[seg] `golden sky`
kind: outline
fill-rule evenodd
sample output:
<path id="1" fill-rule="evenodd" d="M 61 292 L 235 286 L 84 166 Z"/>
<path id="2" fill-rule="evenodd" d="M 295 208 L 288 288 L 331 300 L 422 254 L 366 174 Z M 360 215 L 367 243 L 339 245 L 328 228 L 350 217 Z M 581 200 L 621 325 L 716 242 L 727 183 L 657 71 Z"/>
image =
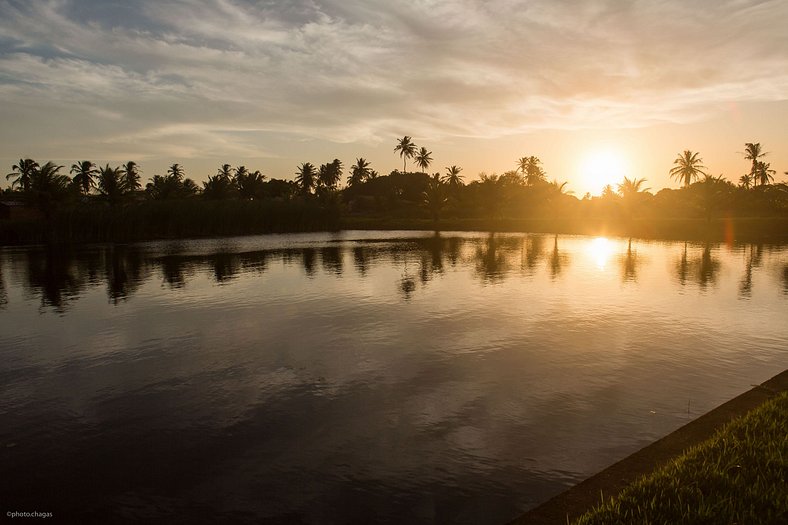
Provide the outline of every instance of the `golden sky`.
<path id="1" fill-rule="evenodd" d="M 788 1 L 727 1 L 441 0 L 299 0 L 277 1 L 215 0 L 42 0 L 34 2 L 0 0 L 0 164 L 8 168 L 22 156 L 66 164 L 85 159 L 116 164 L 134 159 L 141 164 L 144 179 L 165 171 L 167 165 L 179 161 L 194 180 L 205 180 L 221 163 L 244 164 L 271 177 L 291 178 L 299 162 L 325 163 L 337 157 L 349 168 L 357 157 L 366 157 L 382 175 L 403 165 L 393 151 L 396 138 L 407 135 L 434 153 L 431 173 L 458 164 L 469 182 L 482 171 L 501 173 L 514 167 L 519 156 L 540 156 L 550 179 L 566 180 L 579 197 L 588 190 L 596 193 L 609 176 L 645 177 L 653 190 L 673 184 L 666 175 L 674 158 L 685 148 L 700 152 L 710 172 L 736 181 L 750 166 L 741 153 L 745 142 L 761 142 L 780 182 L 788 175 L 788 31 Z"/>

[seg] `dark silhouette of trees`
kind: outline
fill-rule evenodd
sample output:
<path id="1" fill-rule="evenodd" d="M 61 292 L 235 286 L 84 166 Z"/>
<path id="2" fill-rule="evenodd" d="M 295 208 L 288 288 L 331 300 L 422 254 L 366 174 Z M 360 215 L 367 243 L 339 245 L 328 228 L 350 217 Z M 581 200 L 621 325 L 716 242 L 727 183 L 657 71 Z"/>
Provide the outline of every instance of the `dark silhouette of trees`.
<path id="1" fill-rule="evenodd" d="M 18 163 L 12 166 L 12 172 L 6 175 L 7 180 L 13 179 L 11 187 L 13 188 L 19 186 L 23 192 L 27 192 L 30 188 L 32 176 L 39 167 L 38 163 L 32 159 L 29 158 L 25 159 L 20 159 Z"/>
<path id="2" fill-rule="evenodd" d="M 56 165 L 50 161 L 31 172 L 29 183 L 29 188 L 26 194 L 31 203 L 41 211 L 47 219 L 51 218 L 52 214 L 59 203 L 64 200 L 68 193 L 68 189 L 71 181 L 68 176 L 60 174 L 59 171 L 64 166 Z"/>
<path id="3" fill-rule="evenodd" d="M 334 159 L 331 163 L 321 165 L 318 171 L 317 180 L 317 188 L 321 194 L 330 193 L 336 191 L 339 182 L 343 172 L 342 162 L 338 159 Z"/>
<path id="4" fill-rule="evenodd" d="M 296 174 L 295 182 L 297 183 L 303 195 L 310 195 L 316 184 L 317 174 L 313 165 L 307 162 L 300 165 Z"/>
<path id="5" fill-rule="evenodd" d="M 225 199 L 237 196 L 237 189 L 233 180 L 232 167 L 228 164 L 223 164 L 218 170 L 216 175 L 210 176 L 207 181 L 203 183 L 203 190 L 202 194 L 206 199 L 217 200 Z"/>
<path id="6" fill-rule="evenodd" d="M 417 164 L 425 174 L 432 161 L 431 154 L 425 147 L 421 147 L 419 151 L 415 155 L 415 160 Z"/>
<path id="7" fill-rule="evenodd" d="M 416 154 L 416 150 L 417 146 L 412 142 L 411 136 L 405 136 L 402 138 L 397 140 L 397 144 L 394 149 L 395 152 L 399 152 L 400 157 L 403 159 L 403 174 L 406 173 L 406 162 L 408 158 L 412 158 Z"/>
<path id="8" fill-rule="evenodd" d="M 72 183 L 78 188 L 81 193 L 85 195 L 89 194 L 91 189 L 96 185 L 94 180 L 98 174 L 98 171 L 93 162 L 85 160 L 74 163 L 71 167 L 70 172 L 73 176 Z"/>
<path id="9" fill-rule="evenodd" d="M 745 143 L 745 149 L 744 156 L 745 160 L 751 160 L 752 162 L 751 169 L 749 175 L 754 186 L 758 184 L 759 159 L 768 154 L 764 152 L 760 143 Z"/>
<path id="10" fill-rule="evenodd" d="M 774 179 L 774 175 L 776 174 L 776 170 L 770 169 L 770 163 L 766 163 L 762 161 L 756 161 L 754 170 L 753 174 L 753 179 L 756 185 L 761 184 L 759 185 L 764 186 L 770 184 Z"/>
<path id="11" fill-rule="evenodd" d="M 423 204 L 429 211 L 433 221 L 436 225 L 440 218 L 441 213 L 447 202 L 447 197 L 445 193 L 443 184 L 438 173 L 436 173 L 428 180 L 427 187 L 423 193 Z"/>
<path id="12" fill-rule="evenodd" d="M 463 176 L 459 175 L 463 168 L 453 165 L 445 168 L 447 173 L 443 176 L 442 181 L 450 187 L 450 188 L 455 189 L 463 186 Z"/>
<path id="13" fill-rule="evenodd" d="M 369 179 L 371 171 L 369 162 L 362 158 L 357 158 L 355 164 L 351 168 L 351 172 L 347 180 L 347 185 L 350 187 L 356 186 L 364 183 Z"/>
<path id="14" fill-rule="evenodd" d="M 249 172 L 244 166 L 239 166 L 235 171 L 234 182 L 238 195 L 241 199 L 248 200 L 261 199 L 264 194 L 264 181 L 265 177 L 257 170 L 253 172 Z"/>
<path id="15" fill-rule="evenodd" d="M 189 197 L 197 194 L 199 189 L 192 179 L 184 178 L 184 173 L 179 164 L 173 164 L 168 170 L 168 176 L 155 175 L 152 179 L 146 186 L 146 193 L 149 198 L 156 200 L 166 200 Z"/>
<path id="16" fill-rule="evenodd" d="M 109 164 L 99 169 L 97 188 L 101 196 L 112 206 L 119 204 L 124 196 L 127 192 L 125 184 L 126 182 L 123 175 L 122 169 L 118 167 L 110 167 Z"/>
<path id="17" fill-rule="evenodd" d="M 703 164 L 698 152 L 694 152 L 686 150 L 674 160 L 674 166 L 669 172 L 671 177 L 682 183 L 683 187 L 688 187 L 693 181 L 698 179 L 700 175 L 706 175 L 705 168 Z"/>
<path id="18" fill-rule="evenodd" d="M 140 177 L 140 171 L 138 165 L 135 161 L 127 161 L 121 168 L 123 176 L 123 181 L 124 187 L 127 192 L 135 192 L 141 188 Z"/>
<path id="19" fill-rule="evenodd" d="M 541 183 L 547 182 L 547 175 L 541 165 L 541 160 L 535 156 L 529 156 L 518 159 L 518 168 L 522 174 L 526 185 L 531 186 L 535 186 Z"/>

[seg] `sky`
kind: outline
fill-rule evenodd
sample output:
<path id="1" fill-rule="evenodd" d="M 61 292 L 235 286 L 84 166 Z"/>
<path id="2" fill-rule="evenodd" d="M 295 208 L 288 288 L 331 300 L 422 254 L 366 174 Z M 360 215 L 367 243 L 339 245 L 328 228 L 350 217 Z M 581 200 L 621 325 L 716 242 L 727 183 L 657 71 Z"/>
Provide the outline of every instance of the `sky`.
<path id="1" fill-rule="evenodd" d="M 165 172 L 168 164 L 181 163 L 189 177 L 202 182 L 223 163 L 258 169 L 268 177 L 292 178 L 300 162 L 319 164 L 339 158 L 347 168 L 362 156 L 382 175 L 403 166 L 393 147 L 404 134 L 434 153 L 430 173 L 457 164 L 468 183 L 481 173 L 501 173 L 515 168 L 518 157 L 538 155 L 550 180 L 566 181 L 578 197 L 622 176 L 645 178 L 652 191 L 679 184 L 667 177 L 674 159 L 685 149 L 699 152 L 709 172 L 735 181 L 750 168 L 742 153 L 745 142 L 761 142 L 779 182 L 788 178 L 788 1 L 685 0 L 401 0 L 0 0 L 0 165 L 8 171 L 22 156 L 66 165 L 85 159 L 115 165 L 133 159 L 141 165 L 143 180 Z"/>

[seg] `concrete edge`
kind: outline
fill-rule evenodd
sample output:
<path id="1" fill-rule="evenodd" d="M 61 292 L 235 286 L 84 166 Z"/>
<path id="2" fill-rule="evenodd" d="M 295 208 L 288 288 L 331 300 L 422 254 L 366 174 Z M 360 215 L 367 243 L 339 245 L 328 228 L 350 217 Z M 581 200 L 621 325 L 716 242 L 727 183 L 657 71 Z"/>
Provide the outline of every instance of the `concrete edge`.
<path id="1" fill-rule="evenodd" d="M 788 369 L 774 377 L 712 410 L 650 445 L 638 451 L 567 490 L 510 522 L 509 525 L 567 524 L 600 502 L 602 494 L 605 498 L 617 495 L 620 491 L 641 476 L 652 472 L 683 453 L 687 449 L 710 438 L 723 426 L 735 418 L 743 415 L 780 393 L 788 390 Z"/>

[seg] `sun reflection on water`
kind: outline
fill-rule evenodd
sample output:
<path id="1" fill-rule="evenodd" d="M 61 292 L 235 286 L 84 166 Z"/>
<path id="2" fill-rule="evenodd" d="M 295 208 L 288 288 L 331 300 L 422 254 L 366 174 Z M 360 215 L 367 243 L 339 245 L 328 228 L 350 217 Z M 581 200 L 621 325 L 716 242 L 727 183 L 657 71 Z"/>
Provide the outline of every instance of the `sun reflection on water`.
<path id="1" fill-rule="evenodd" d="M 604 271 L 613 251 L 613 245 L 606 237 L 597 237 L 588 244 L 587 252 L 599 270 Z"/>

